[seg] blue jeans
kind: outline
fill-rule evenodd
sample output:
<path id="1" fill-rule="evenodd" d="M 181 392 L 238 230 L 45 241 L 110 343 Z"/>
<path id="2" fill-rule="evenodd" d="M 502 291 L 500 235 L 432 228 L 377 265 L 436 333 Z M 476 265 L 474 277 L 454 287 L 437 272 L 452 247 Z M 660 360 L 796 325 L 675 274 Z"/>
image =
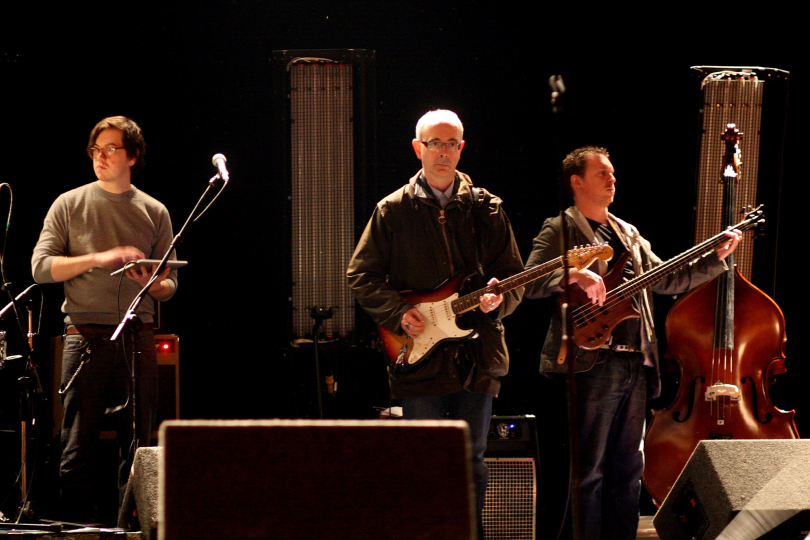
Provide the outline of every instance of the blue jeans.
<path id="1" fill-rule="evenodd" d="M 484 538 L 481 534 L 482 526 L 482 518 L 489 473 L 488 468 L 484 462 L 484 456 L 487 444 L 487 435 L 489 430 L 491 419 L 493 396 L 461 390 L 461 391 L 449 394 L 402 399 L 403 409 L 403 418 L 408 419 L 445 419 L 464 420 L 469 425 L 472 449 L 472 468 L 476 494 L 477 521 L 479 530 L 479 538 Z"/>
<path id="2" fill-rule="evenodd" d="M 157 405 L 157 386 L 158 372 L 153 331 L 145 331 L 135 338 L 124 333 L 113 343 L 106 334 L 72 334 L 64 337 L 61 389 L 65 392 L 61 395 L 64 413 L 61 435 L 62 453 L 60 464 L 60 485 L 64 519 L 79 522 L 98 522 L 98 517 L 93 495 L 99 438 L 105 411 L 125 407 L 113 413 L 119 446 L 119 505 L 128 480 L 134 448 L 130 448 L 133 438 L 133 424 L 130 385 L 130 362 L 133 356 L 133 342 L 137 340 L 139 352 L 135 354 L 138 386 L 136 401 L 138 420 L 137 430 L 140 446 L 149 446 Z"/>
<path id="3" fill-rule="evenodd" d="M 580 464 L 580 512 L 581 522 L 580 537 L 584 539 L 634 540 L 638 531 L 640 482 L 643 466 L 642 439 L 645 425 L 647 386 L 647 376 L 642 354 L 605 351 L 605 362 L 596 364 L 591 370 L 576 374 L 578 411 L 577 418 Z"/>

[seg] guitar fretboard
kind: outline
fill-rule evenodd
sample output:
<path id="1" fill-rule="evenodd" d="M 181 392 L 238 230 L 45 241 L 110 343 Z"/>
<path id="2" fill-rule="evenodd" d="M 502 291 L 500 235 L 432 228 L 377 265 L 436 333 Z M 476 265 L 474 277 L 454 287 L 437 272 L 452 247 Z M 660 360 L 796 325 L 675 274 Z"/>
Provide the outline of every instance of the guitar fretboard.
<path id="1" fill-rule="evenodd" d="M 731 239 L 722 232 L 649 271 L 638 276 L 608 292 L 604 306 L 595 306 L 589 303 L 574 310 L 572 314 L 576 319 L 589 320 L 597 317 L 593 312 L 609 308 L 619 302 L 626 300 L 684 266 L 700 258 L 713 249 L 729 241 Z M 757 209 L 749 214 L 747 219 L 733 226 L 733 228 L 742 231 L 750 230 L 760 225 L 764 220 L 762 212 Z"/>
<path id="2" fill-rule="evenodd" d="M 478 307 L 480 303 L 480 297 L 485 294 L 491 294 L 498 295 L 503 294 L 516 288 L 563 267 L 563 257 L 561 256 L 538 266 L 529 269 L 501 281 L 495 285 L 486 287 L 460 297 L 451 303 L 453 312 L 459 314 Z"/>

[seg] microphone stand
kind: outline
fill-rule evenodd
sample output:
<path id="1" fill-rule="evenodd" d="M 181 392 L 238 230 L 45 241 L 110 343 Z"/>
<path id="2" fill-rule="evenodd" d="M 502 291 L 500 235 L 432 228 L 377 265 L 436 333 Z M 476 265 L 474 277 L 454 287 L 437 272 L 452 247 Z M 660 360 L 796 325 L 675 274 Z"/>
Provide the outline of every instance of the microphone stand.
<path id="1" fill-rule="evenodd" d="M 0 250 L 0 289 L 9 293 L 11 302 L 0 311 L 0 318 L 11 309 L 13 309 L 18 329 L 21 335 L 24 349 L 25 367 L 22 375 L 19 379 L 20 387 L 21 455 L 21 503 L 16 520 L 17 524 L 23 516 L 33 517 L 33 511 L 28 500 L 29 489 L 27 464 L 28 436 L 29 419 L 32 419 L 30 426 L 35 426 L 35 413 L 34 398 L 38 396 L 44 403 L 44 391 L 36 367 L 33 362 L 33 329 L 29 328 L 27 332 L 23 327 L 21 312 L 17 306 L 16 301 L 22 299 L 35 285 L 29 287 L 16 297 L 10 291 L 11 284 L 6 278 L 4 263 L 13 203 L 13 192 L 9 184 L 0 182 L 0 190 L 5 187 L 9 192 L 9 206 L 5 232 Z M 6 360 L 4 348 L 1 361 Z M 47 406 L 41 408 L 47 411 Z M 41 421 L 37 427 L 42 426 Z M 6 346 L 5 341 L 2 346 Z"/>
<path id="2" fill-rule="evenodd" d="M 575 368 L 576 346 L 570 338 L 569 332 L 571 327 L 569 307 L 570 303 L 570 289 L 568 285 L 569 265 L 564 260 L 563 271 L 563 299 L 561 307 L 561 347 L 564 352 L 568 366 L 567 386 L 566 390 L 568 417 L 568 440 L 570 452 L 569 489 L 570 510 L 571 520 L 571 540 L 580 540 L 581 499 L 579 490 L 580 478 L 578 423 L 577 393 Z M 561 75 L 553 75 L 549 80 L 551 91 L 551 104 L 553 117 L 557 123 L 555 146 L 558 165 L 562 162 L 563 154 L 560 143 L 560 134 L 563 130 L 563 109 L 561 101 L 566 89 Z M 565 258 L 567 251 L 567 240 L 569 236 L 565 211 L 567 204 L 567 190 L 564 184 L 571 180 L 560 175 L 558 189 L 558 197 L 561 222 L 560 251 Z M 567 511 L 563 513 L 558 534 L 559 538 L 565 523 Z"/>
<path id="3" fill-rule="evenodd" d="M 28 307 L 28 327 L 27 332 L 23 327 L 16 301 L 20 300 L 37 285 L 32 285 L 15 297 L 11 295 L 11 301 L 0 312 L 0 318 L 13 309 L 23 341 L 25 362 L 22 376 L 18 379 L 20 395 L 19 409 L 20 429 L 20 456 L 21 460 L 20 481 L 21 503 L 14 524 L 19 524 L 22 518 L 34 519 L 35 512 L 28 496 L 30 490 L 28 466 L 28 428 L 35 425 L 36 413 L 35 398 L 44 399 L 44 392 L 38 372 L 33 362 L 33 327 L 32 310 Z M 1 360 L 7 360 L 4 349 Z M 2 288 L 8 291 L 8 282 Z M 3 342 L 1 346 L 5 349 L 7 343 Z M 41 408 L 46 411 L 46 406 Z"/>
<path id="4" fill-rule="evenodd" d="M 319 351 L 319 338 L 320 328 L 324 320 L 332 318 L 334 313 L 332 308 L 326 308 L 315 306 L 310 310 L 310 315 L 315 321 L 313 329 L 313 339 L 316 385 L 316 394 L 317 398 L 319 419 L 323 419 L 323 408 L 321 390 Z"/>
<path id="5" fill-rule="evenodd" d="M 209 208 L 229 183 L 219 173 L 210 179 L 206 188 L 177 234 L 175 236 L 147 283 L 136 296 L 133 300 L 115 331 L 110 338 L 110 341 L 116 341 L 124 329 L 128 326 L 132 334 L 139 334 L 143 328 L 143 324 L 136 312 L 140 304 L 165 267 L 169 258 L 181 241 L 184 233 L 192 221 L 199 219 Z M 134 458 L 134 452 L 140 445 L 138 434 L 138 412 L 136 404 L 137 383 L 135 346 L 133 348 L 133 356 L 130 366 L 132 411 L 133 437 L 130 459 Z M 219 184 L 220 189 L 204 209 L 197 215 L 197 211 L 211 189 Z"/>

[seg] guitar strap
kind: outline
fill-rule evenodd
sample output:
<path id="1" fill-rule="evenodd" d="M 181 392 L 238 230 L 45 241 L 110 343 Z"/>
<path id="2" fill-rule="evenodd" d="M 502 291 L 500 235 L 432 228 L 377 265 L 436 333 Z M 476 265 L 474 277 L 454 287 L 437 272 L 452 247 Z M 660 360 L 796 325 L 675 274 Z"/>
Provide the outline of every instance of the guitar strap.
<path id="1" fill-rule="evenodd" d="M 483 279 L 486 279 L 481 261 L 479 229 L 483 228 L 483 223 L 479 214 L 481 206 L 481 189 L 477 187 L 472 187 L 471 191 L 473 202 L 472 208 L 473 218 L 473 242 L 475 250 L 475 262 L 477 271 Z M 458 351 L 463 353 L 464 358 L 467 358 L 466 362 L 460 362 L 458 366 L 459 370 L 459 379 L 464 381 L 468 379 L 471 368 L 475 362 L 473 357 L 468 356 L 466 351 L 464 342 L 461 342 Z M 476 310 L 476 312 L 480 317 L 481 312 Z M 477 336 L 477 332 L 473 335 Z"/>
<path id="2" fill-rule="evenodd" d="M 481 189 L 477 187 L 472 187 L 471 190 L 473 202 L 473 237 L 475 250 L 477 271 L 484 277 L 484 272 L 481 263 L 479 244 L 479 237 L 478 230 L 482 224 L 479 212 L 481 205 Z"/>

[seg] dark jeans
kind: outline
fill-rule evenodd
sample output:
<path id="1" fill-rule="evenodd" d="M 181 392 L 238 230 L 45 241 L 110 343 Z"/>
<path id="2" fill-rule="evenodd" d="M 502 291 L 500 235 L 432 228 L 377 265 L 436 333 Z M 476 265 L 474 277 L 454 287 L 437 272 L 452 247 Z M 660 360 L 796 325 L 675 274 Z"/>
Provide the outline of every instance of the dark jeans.
<path id="1" fill-rule="evenodd" d="M 580 459 L 580 512 L 581 520 L 580 539 L 632 540 L 636 538 L 639 516 L 640 479 L 643 469 L 642 439 L 645 425 L 647 387 L 647 376 L 642 354 L 605 351 L 605 361 L 596 365 L 589 371 L 576 374 L 577 388 L 579 449 Z"/>
<path id="2" fill-rule="evenodd" d="M 134 352 L 138 391 L 135 396 L 138 422 L 137 432 L 140 446 L 150 445 L 157 404 L 157 362 L 153 331 L 144 331 L 138 336 L 122 335 L 114 342 L 109 341 L 109 335 L 91 333 L 66 335 L 64 341 L 61 385 L 64 414 L 61 434 L 62 454 L 60 465 L 60 485 L 64 519 L 79 522 L 97 522 L 98 517 L 93 495 L 96 482 L 95 467 L 104 412 L 112 413 L 116 430 L 119 450 L 119 505 L 128 479 L 134 450 L 133 444 L 133 416 L 130 362 Z"/>
<path id="3" fill-rule="evenodd" d="M 483 539 L 482 530 L 482 517 L 488 481 L 489 471 L 484 461 L 484 456 L 487 444 L 487 436 L 491 420 L 493 396 L 463 390 L 450 394 L 403 399 L 403 418 L 408 419 L 445 419 L 464 420 L 469 425 L 472 449 L 472 468 L 476 494 L 477 520 L 479 531 L 479 538 Z"/>

